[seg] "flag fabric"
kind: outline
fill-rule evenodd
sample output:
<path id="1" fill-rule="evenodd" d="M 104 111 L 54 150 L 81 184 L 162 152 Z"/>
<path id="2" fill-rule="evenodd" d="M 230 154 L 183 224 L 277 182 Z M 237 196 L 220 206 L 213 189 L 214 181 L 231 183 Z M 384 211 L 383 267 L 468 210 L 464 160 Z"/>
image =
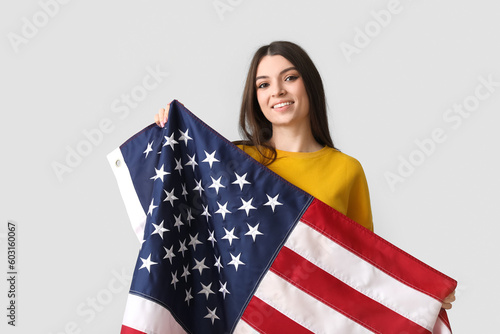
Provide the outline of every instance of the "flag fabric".
<path id="1" fill-rule="evenodd" d="M 423 263 L 280 177 L 253 159 L 204 123 L 174 99 L 171 105 L 167 124 L 164 129 L 152 124 L 131 138 L 108 156 L 134 229 L 141 242 L 121 330 L 121 334 L 214 333 L 452 333 L 446 314 L 441 308 L 442 300 L 456 288 L 456 281 Z"/>

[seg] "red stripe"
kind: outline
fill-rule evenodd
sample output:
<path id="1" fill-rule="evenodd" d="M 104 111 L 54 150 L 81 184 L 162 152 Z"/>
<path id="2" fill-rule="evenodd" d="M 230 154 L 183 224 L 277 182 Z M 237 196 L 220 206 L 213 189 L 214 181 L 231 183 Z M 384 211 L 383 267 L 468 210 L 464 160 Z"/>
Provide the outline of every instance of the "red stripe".
<path id="1" fill-rule="evenodd" d="M 431 333 L 429 331 L 417 324 L 357 291 L 320 268 L 311 263 L 287 247 L 283 247 L 273 264 L 271 270 L 300 289 L 349 318 L 372 331 L 378 333 L 400 333 L 404 332 L 415 333 Z"/>
<path id="2" fill-rule="evenodd" d="M 312 334 L 312 332 L 292 320 L 267 304 L 260 299 L 254 296 L 250 301 L 242 317 L 244 321 L 256 330 L 262 333 L 283 333 L 306 334 Z"/>
<path id="3" fill-rule="evenodd" d="M 121 330 L 120 334 L 147 334 L 147 333 L 140 331 L 134 329 L 126 326 L 124 325 L 123 324 Z"/>
<path id="4" fill-rule="evenodd" d="M 441 273 L 393 245 L 319 200 L 314 199 L 302 218 L 303 222 L 337 243 L 354 253 L 399 281 L 442 302 L 456 287 L 457 282 L 451 278 Z"/>
<path id="5" fill-rule="evenodd" d="M 451 334 L 451 326 L 449 320 L 447 316 L 446 310 L 442 308 L 438 316 L 441 320 L 446 326 L 449 330 Z"/>

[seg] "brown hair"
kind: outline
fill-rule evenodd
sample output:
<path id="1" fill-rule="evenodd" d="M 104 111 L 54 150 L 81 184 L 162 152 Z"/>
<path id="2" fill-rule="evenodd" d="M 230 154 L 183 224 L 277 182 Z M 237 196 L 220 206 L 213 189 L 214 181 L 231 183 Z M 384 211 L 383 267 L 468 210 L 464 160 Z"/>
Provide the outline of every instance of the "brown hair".
<path id="1" fill-rule="evenodd" d="M 324 87 L 319 72 L 306 52 L 299 46 L 291 42 L 285 41 L 276 41 L 261 47 L 255 53 L 250 65 L 243 94 L 239 120 L 240 132 L 244 139 L 236 144 L 253 145 L 257 149 L 262 156 L 266 165 L 272 163 L 276 158 L 276 150 L 269 142 L 272 136 L 272 124 L 266 118 L 261 110 L 257 100 L 256 87 L 256 79 L 257 67 L 264 56 L 269 55 L 281 55 L 293 64 L 302 77 L 309 101 L 311 130 L 315 140 L 321 145 L 335 148 L 329 132 Z"/>

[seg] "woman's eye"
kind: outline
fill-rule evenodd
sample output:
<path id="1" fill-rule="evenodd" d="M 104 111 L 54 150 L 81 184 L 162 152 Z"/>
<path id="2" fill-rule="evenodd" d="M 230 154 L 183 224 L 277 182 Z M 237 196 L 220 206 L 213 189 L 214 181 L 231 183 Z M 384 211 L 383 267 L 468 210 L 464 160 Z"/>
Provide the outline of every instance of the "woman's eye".
<path id="1" fill-rule="evenodd" d="M 262 83 L 258 85 L 257 88 L 263 88 L 268 87 L 268 83 Z"/>
<path id="2" fill-rule="evenodd" d="M 299 77 L 292 75 L 288 76 L 285 78 L 285 81 L 293 81 L 297 79 Z"/>

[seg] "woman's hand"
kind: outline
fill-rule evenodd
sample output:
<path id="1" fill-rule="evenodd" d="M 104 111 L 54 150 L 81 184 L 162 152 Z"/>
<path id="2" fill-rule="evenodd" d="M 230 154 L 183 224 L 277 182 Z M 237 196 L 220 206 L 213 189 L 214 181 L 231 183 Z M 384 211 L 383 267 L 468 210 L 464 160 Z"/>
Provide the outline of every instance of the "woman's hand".
<path id="1" fill-rule="evenodd" d="M 167 104 L 166 108 L 160 108 L 158 113 L 155 115 L 154 119 L 156 124 L 161 127 L 164 127 L 166 123 L 168 120 L 168 115 L 170 107 L 170 103 L 168 104 Z"/>
<path id="2" fill-rule="evenodd" d="M 451 303 L 456 300 L 455 295 L 455 291 L 453 291 L 450 295 L 445 298 L 442 305 L 442 308 L 446 309 L 450 309 L 452 308 L 452 304 Z"/>

